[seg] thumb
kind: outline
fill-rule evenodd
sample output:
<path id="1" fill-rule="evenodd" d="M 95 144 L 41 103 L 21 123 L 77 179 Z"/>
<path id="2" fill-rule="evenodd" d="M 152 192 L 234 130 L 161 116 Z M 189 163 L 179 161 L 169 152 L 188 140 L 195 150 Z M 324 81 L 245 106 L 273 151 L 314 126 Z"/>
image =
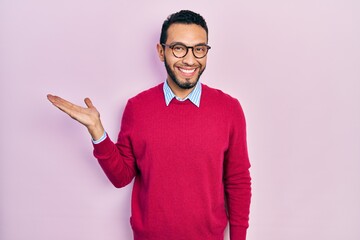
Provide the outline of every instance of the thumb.
<path id="1" fill-rule="evenodd" d="M 85 98 L 84 101 L 87 107 L 90 108 L 94 108 L 94 106 L 92 102 L 89 98 Z"/>

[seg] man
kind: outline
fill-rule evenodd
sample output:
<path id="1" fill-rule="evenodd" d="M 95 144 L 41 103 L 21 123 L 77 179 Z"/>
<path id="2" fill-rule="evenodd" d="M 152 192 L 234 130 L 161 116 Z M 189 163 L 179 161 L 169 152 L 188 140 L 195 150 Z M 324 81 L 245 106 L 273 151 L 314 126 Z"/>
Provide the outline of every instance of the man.
<path id="1" fill-rule="evenodd" d="M 160 60 L 164 62 L 168 74 L 165 82 L 139 94 L 129 100 L 124 110 L 121 127 L 117 143 L 113 143 L 107 135 L 100 121 L 99 113 L 88 98 L 84 100 L 88 108 L 77 106 L 59 97 L 48 95 L 48 99 L 57 107 L 87 127 L 93 139 L 94 154 L 110 181 L 117 187 L 123 187 L 135 179 L 132 195 L 132 215 L 130 220 L 135 240 L 223 240 L 225 227 L 229 218 L 231 240 L 245 240 L 248 222 L 251 188 L 246 140 L 245 119 L 240 105 L 237 100 L 222 92 L 200 83 L 199 78 L 205 69 L 208 50 L 208 30 L 205 20 L 197 13 L 183 10 L 168 17 L 163 24 L 160 40 L 157 49 Z"/>

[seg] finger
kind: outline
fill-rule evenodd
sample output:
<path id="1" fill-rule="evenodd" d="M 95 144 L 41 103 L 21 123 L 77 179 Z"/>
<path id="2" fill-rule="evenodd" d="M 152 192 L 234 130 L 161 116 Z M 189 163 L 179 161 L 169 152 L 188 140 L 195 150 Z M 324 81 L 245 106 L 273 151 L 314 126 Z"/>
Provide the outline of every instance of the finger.
<path id="1" fill-rule="evenodd" d="M 87 107 L 90 108 L 94 108 L 94 106 L 91 100 L 89 99 L 91 98 L 85 98 L 84 101 Z"/>
<path id="2" fill-rule="evenodd" d="M 55 96 L 51 95 L 52 94 L 47 94 L 47 99 L 51 102 L 53 102 L 55 100 Z"/>
<path id="3" fill-rule="evenodd" d="M 60 97 L 51 95 L 48 95 L 48 97 L 49 101 L 53 103 L 53 104 L 58 107 L 62 106 L 60 107 L 72 108 L 76 106 L 76 105 Z"/>
<path id="4" fill-rule="evenodd" d="M 66 113 L 72 117 L 74 117 L 75 114 L 76 116 L 76 112 L 80 112 L 84 109 L 83 108 L 68 101 L 60 97 L 49 94 L 48 93 L 48 98 L 51 103 L 62 111 Z"/>
<path id="5" fill-rule="evenodd" d="M 47 97 L 49 101 L 53 103 L 64 102 L 65 100 L 59 97 L 54 95 L 48 94 Z"/>

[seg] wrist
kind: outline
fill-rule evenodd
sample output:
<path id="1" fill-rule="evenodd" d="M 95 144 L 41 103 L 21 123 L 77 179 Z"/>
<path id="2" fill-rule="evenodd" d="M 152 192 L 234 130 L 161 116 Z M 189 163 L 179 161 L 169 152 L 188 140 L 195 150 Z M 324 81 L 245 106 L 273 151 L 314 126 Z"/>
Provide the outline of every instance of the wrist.
<path id="1" fill-rule="evenodd" d="M 95 125 L 96 126 L 90 127 L 88 127 L 88 131 L 90 134 L 93 140 L 95 140 L 95 141 L 99 139 L 103 136 L 105 131 L 101 123 L 100 121 L 100 123 Z"/>
<path id="2" fill-rule="evenodd" d="M 105 140 L 107 137 L 107 133 L 104 131 L 103 135 L 98 139 L 92 139 L 93 144 L 98 144 Z"/>

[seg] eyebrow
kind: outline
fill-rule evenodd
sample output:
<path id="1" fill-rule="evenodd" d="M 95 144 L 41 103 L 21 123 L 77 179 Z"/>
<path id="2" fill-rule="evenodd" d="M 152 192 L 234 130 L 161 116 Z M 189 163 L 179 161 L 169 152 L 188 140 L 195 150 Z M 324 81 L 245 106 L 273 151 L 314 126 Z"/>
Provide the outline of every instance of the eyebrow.
<path id="1" fill-rule="evenodd" d="M 168 44 L 172 46 L 178 44 L 184 45 L 189 47 L 196 46 L 207 45 L 207 43 L 200 43 L 193 45 L 190 46 L 185 44 L 186 43 L 180 42 L 171 42 L 173 43 Z"/>

